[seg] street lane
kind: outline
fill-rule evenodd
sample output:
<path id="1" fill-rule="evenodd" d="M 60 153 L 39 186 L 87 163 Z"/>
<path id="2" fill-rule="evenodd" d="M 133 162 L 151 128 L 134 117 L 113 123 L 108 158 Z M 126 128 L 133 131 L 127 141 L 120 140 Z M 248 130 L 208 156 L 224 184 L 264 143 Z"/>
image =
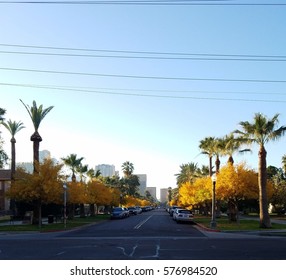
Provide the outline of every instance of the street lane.
<path id="1" fill-rule="evenodd" d="M 110 220 L 99 224 L 93 225 L 74 231 L 67 232 L 66 234 L 62 234 L 62 238 L 73 237 L 111 237 L 115 238 L 122 237 L 140 237 L 144 238 L 151 237 L 158 237 L 162 238 L 167 237 L 203 237 L 204 235 L 191 224 L 184 223 L 178 224 L 174 221 L 164 209 L 158 209 L 151 211 L 142 213 L 128 218 L 117 220 Z"/>
<path id="2" fill-rule="evenodd" d="M 213 260 L 286 260 L 286 239 L 282 237 L 265 237 L 252 235 L 215 233 L 206 233 L 199 230 L 192 224 L 176 224 L 164 210 L 160 209 L 134 216 L 121 220 L 110 220 L 78 229 L 65 232 L 22 234 L 0 234 L 0 259 L 5 260 Z"/>

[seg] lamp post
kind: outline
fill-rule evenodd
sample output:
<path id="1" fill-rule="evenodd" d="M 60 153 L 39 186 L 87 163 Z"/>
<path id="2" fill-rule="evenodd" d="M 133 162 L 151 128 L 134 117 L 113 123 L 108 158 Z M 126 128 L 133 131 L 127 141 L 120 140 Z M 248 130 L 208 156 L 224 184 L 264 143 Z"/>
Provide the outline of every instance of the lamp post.
<path id="1" fill-rule="evenodd" d="M 67 187 L 66 183 L 63 184 L 64 194 L 64 215 L 63 219 L 64 217 L 64 229 L 66 229 L 67 219 L 66 211 L 67 205 Z"/>
<path id="2" fill-rule="evenodd" d="M 210 228 L 215 229 L 217 225 L 216 222 L 215 212 L 216 196 L 216 182 L 217 176 L 216 178 L 216 173 L 214 173 L 211 178 L 212 180 L 212 217 L 210 225 Z"/>

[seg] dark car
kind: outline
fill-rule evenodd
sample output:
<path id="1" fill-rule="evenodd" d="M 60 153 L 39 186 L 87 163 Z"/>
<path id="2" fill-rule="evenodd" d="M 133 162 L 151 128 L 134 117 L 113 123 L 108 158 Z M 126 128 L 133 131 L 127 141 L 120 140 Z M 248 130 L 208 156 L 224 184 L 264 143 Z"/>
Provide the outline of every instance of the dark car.
<path id="1" fill-rule="evenodd" d="M 122 207 L 117 207 L 113 208 L 110 215 L 111 219 L 122 219 L 126 217 L 127 217 L 127 213 L 125 209 Z"/>

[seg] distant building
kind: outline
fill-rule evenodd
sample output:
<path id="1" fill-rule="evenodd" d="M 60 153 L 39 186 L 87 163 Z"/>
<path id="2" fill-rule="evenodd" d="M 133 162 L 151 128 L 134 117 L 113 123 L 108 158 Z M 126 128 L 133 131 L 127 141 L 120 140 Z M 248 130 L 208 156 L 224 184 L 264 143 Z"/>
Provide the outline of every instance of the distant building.
<path id="1" fill-rule="evenodd" d="M 33 173 L 33 168 L 34 170 L 33 163 L 31 162 L 17 162 L 16 165 L 17 167 L 21 167 L 25 169 L 28 173 Z M 41 164 L 44 160 L 45 159 L 49 159 L 51 158 L 51 154 L 50 151 L 46 150 L 41 150 L 43 151 L 39 151 L 39 160 Z M 56 162 L 56 159 L 53 159 L 54 162 Z"/>
<path id="2" fill-rule="evenodd" d="M 16 165 L 16 167 L 20 167 L 24 169 L 25 169 L 25 171 L 29 173 L 33 173 L 33 163 L 31 162 L 17 162 Z"/>
<path id="3" fill-rule="evenodd" d="M 115 166 L 113 165 L 103 164 L 99 164 L 101 165 L 96 165 L 95 167 L 95 171 L 98 171 L 99 170 L 102 176 L 105 177 L 110 177 L 116 175 Z"/>
<path id="4" fill-rule="evenodd" d="M 5 197 L 5 193 L 8 188 L 10 187 L 11 179 L 11 170 L 3 169 L 2 169 L 0 171 L 0 211 L 9 210 L 9 200 Z"/>
<path id="5" fill-rule="evenodd" d="M 43 151 L 39 151 L 39 161 L 41 164 L 44 160 L 45 159 L 49 159 L 51 158 L 51 154 L 50 151 L 46 150 L 41 150 Z"/>
<path id="6" fill-rule="evenodd" d="M 147 186 L 147 175 L 145 174 L 133 174 L 137 176 L 138 176 L 140 185 L 139 186 L 139 194 L 143 196 L 145 196 L 145 194 Z"/>
<path id="7" fill-rule="evenodd" d="M 165 203 L 168 202 L 168 188 L 161 188 L 160 191 L 160 201 L 161 203 Z"/>
<path id="8" fill-rule="evenodd" d="M 146 191 L 148 191 L 152 197 L 156 200 L 157 200 L 156 193 L 156 187 L 148 187 L 147 186 Z"/>

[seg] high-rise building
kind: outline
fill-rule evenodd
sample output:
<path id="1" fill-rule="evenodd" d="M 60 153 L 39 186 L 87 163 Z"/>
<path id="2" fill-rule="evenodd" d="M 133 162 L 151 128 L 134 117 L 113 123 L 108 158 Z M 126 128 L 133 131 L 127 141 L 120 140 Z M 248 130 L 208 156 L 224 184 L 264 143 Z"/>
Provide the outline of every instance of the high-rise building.
<path id="1" fill-rule="evenodd" d="M 157 200 L 156 193 L 156 187 L 146 187 L 146 191 L 148 191 L 152 197 L 156 200 Z"/>
<path id="2" fill-rule="evenodd" d="M 133 174 L 137 176 L 138 176 L 140 185 L 139 186 L 139 194 L 143 196 L 145 196 L 145 192 L 147 187 L 147 175 L 145 174 Z"/>
<path id="3" fill-rule="evenodd" d="M 110 177 L 116 175 L 115 168 L 115 166 L 113 165 L 103 164 L 99 164 L 101 165 L 96 165 L 95 167 L 95 171 L 98 171 L 99 170 L 102 176 L 105 177 Z"/>
<path id="4" fill-rule="evenodd" d="M 166 203 L 168 200 L 168 188 L 161 188 L 160 191 L 160 199 L 161 203 Z"/>
<path id="5" fill-rule="evenodd" d="M 34 166 L 33 168 L 33 162 L 17 162 L 16 165 L 17 167 L 21 167 L 25 169 L 28 173 L 33 173 Z M 44 159 L 50 159 L 51 157 L 51 155 L 50 151 L 46 150 L 41 150 L 43 151 L 39 151 L 39 162 L 42 163 L 43 163 Z M 54 162 L 57 162 L 55 161 L 57 160 L 53 159 Z"/>
<path id="6" fill-rule="evenodd" d="M 46 150 L 41 150 L 43 151 L 39 151 L 39 161 L 41 164 L 44 160 L 45 159 L 49 159 L 51 158 L 51 154 L 50 151 Z"/>

